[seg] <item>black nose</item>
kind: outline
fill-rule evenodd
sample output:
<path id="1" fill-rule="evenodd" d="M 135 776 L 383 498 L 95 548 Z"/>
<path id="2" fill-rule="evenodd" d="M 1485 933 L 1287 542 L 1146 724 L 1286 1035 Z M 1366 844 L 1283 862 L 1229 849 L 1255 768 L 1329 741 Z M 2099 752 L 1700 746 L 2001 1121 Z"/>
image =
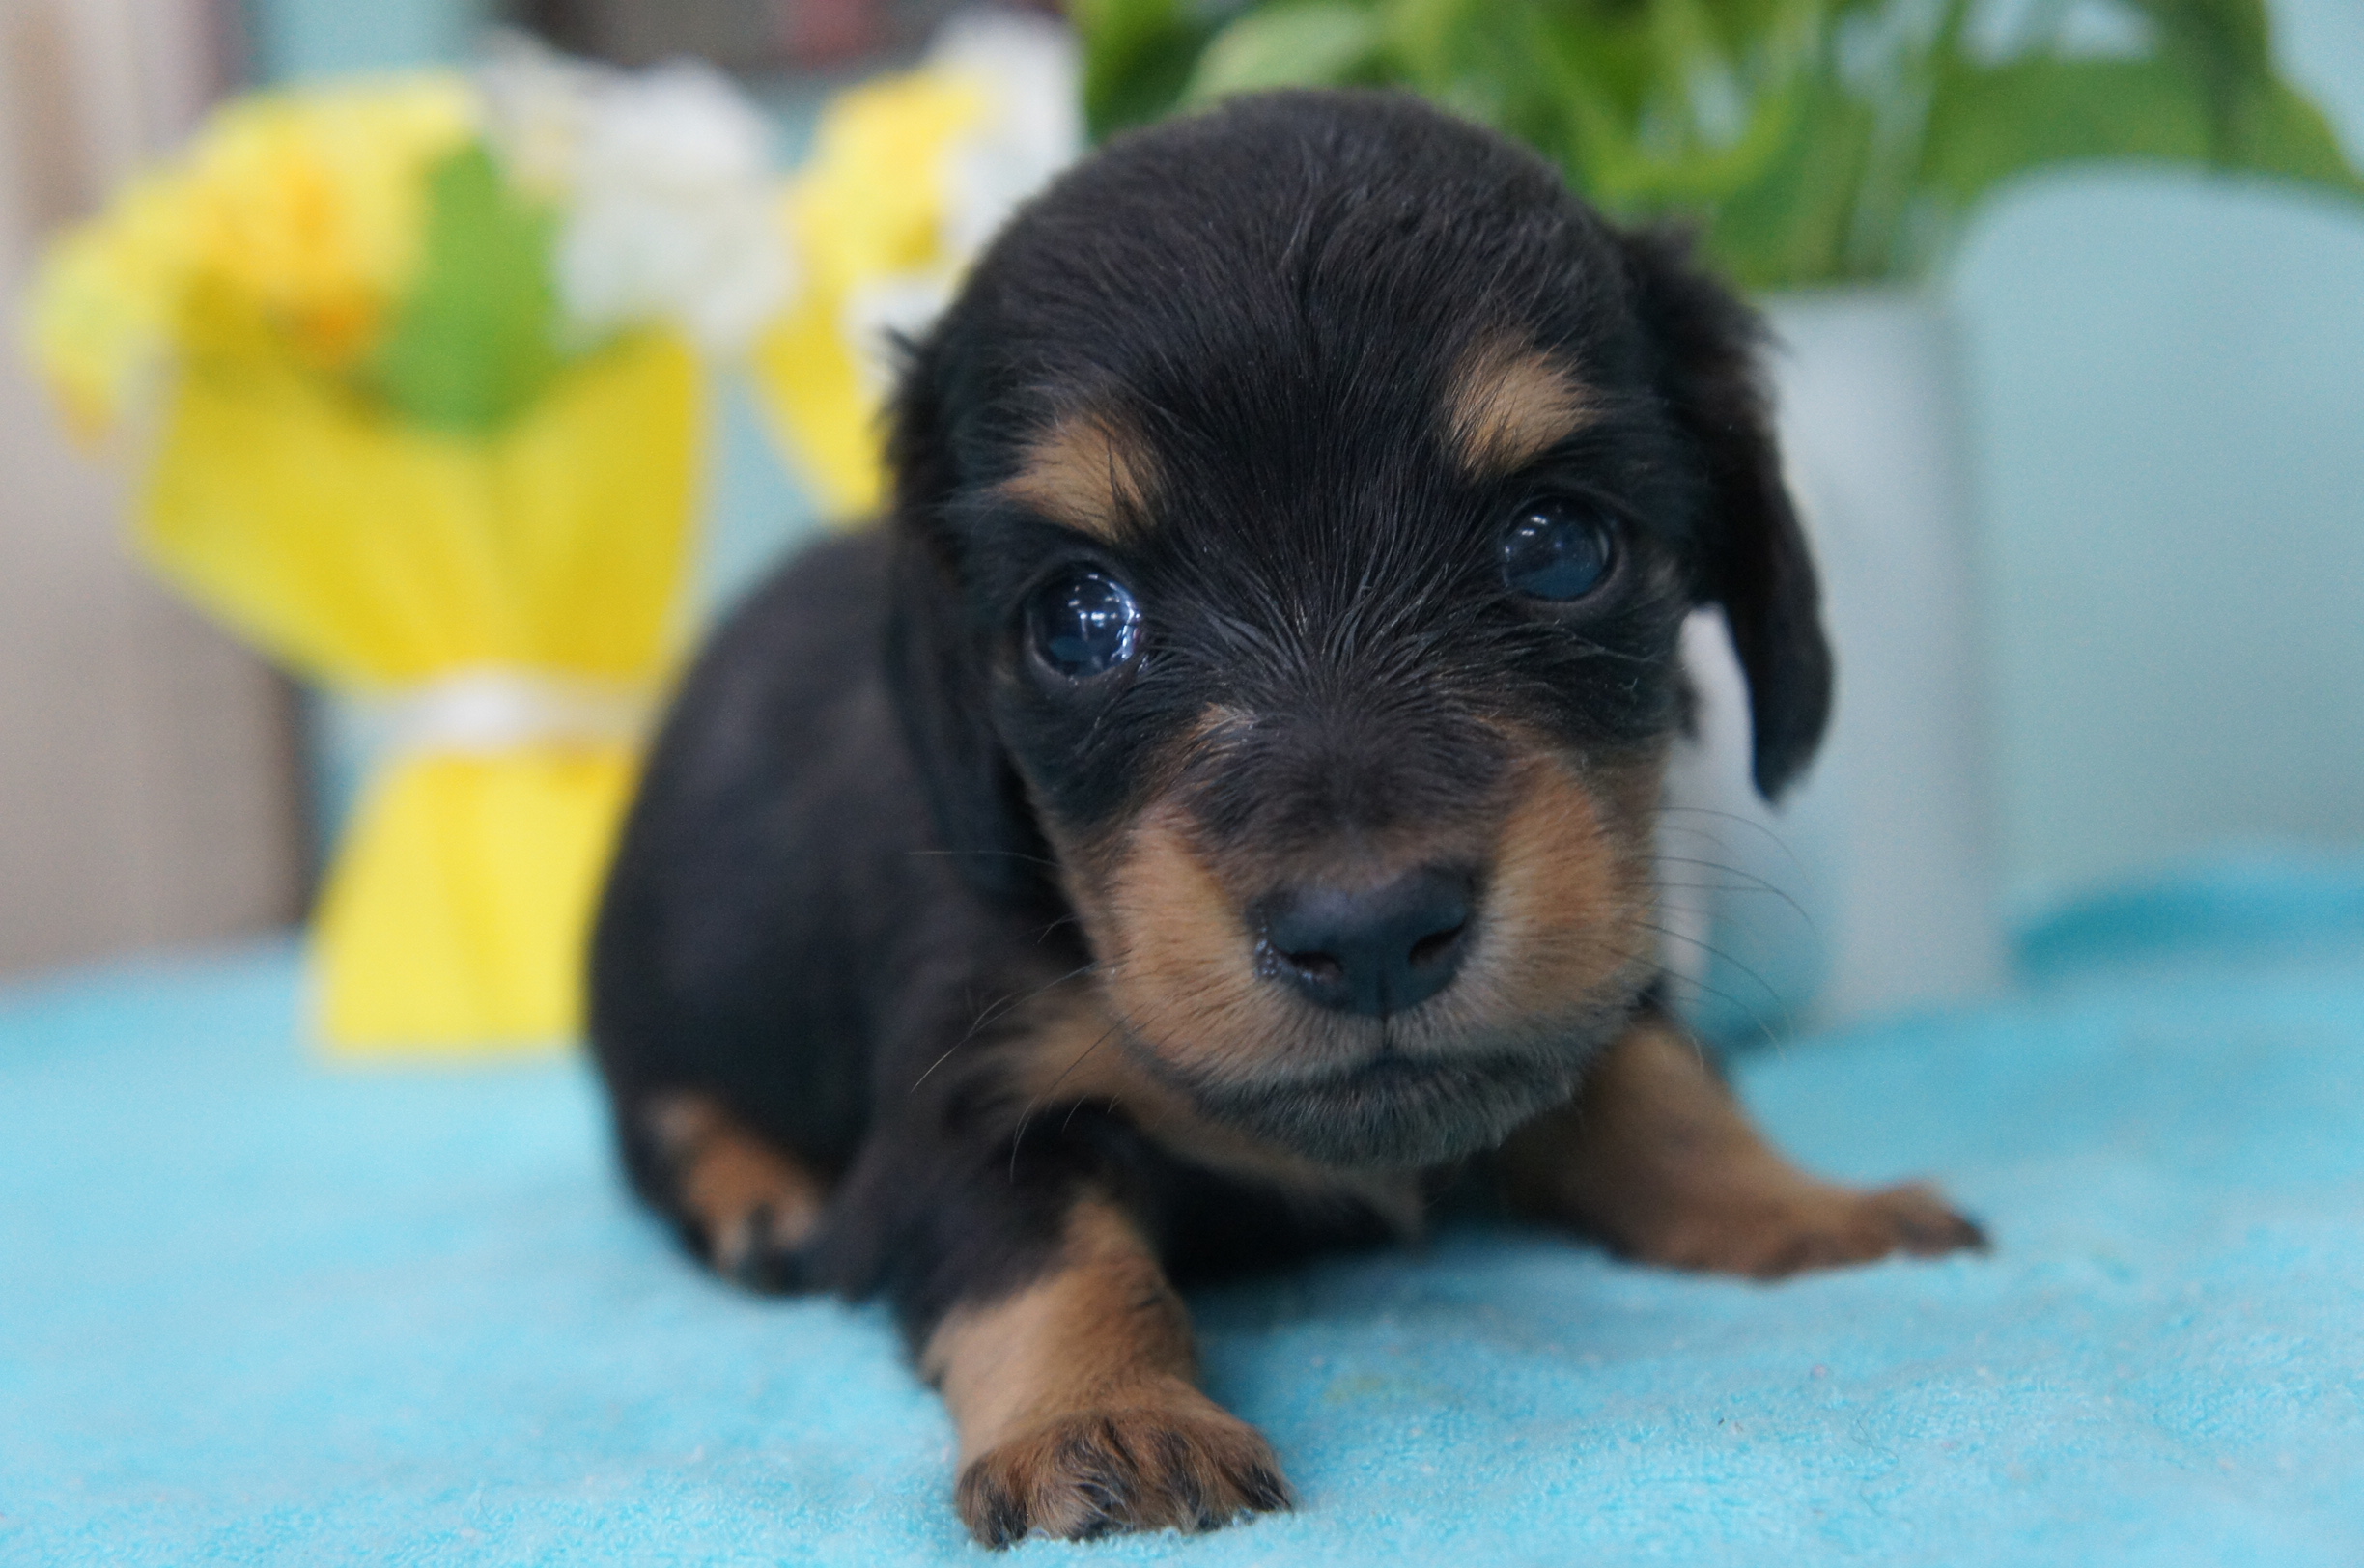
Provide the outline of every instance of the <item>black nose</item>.
<path id="1" fill-rule="evenodd" d="M 1316 885 L 1284 890 L 1264 902 L 1260 925 L 1268 971 L 1321 1006 L 1369 1016 L 1385 1016 L 1409 1010 L 1448 986 L 1461 964 L 1475 885 L 1468 873 L 1427 867 L 1372 888 L 1349 890 Z"/>

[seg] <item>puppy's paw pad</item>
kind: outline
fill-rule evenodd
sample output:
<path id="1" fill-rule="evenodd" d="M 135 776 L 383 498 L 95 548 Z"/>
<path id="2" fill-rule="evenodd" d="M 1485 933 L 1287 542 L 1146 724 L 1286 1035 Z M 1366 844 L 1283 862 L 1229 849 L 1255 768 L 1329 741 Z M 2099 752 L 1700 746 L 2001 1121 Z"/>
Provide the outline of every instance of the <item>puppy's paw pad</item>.
<path id="1" fill-rule="evenodd" d="M 708 1260 L 717 1273 L 750 1290 L 765 1294 L 796 1294 L 810 1288 L 803 1245 L 812 1228 L 812 1218 L 800 1206 L 784 1215 L 769 1203 L 758 1203 L 725 1223 L 704 1246 Z"/>
<path id="2" fill-rule="evenodd" d="M 1866 1263 L 1899 1252 L 1927 1257 L 1966 1248 L 1984 1250 L 1988 1243 L 1981 1227 L 1953 1209 L 1936 1190 L 1925 1184 L 1908 1184 L 1872 1191 L 1820 1185 L 1792 1195 L 1701 1216 L 1675 1228 L 1644 1254 L 1647 1260 L 1676 1267 L 1773 1279 L 1814 1270 Z"/>
<path id="3" fill-rule="evenodd" d="M 1209 1531 L 1245 1514 L 1287 1509 L 1290 1495 L 1268 1443 L 1253 1428 L 1215 1409 L 1202 1413 L 1155 1408 L 1118 1408 L 1070 1414 L 999 1445 L 969 1464 L 960 1477 L 956 1503 L 972 1535 L 989 1546 L 1005 1547 L 1032 1535 L 1080 1540 L 1121 1531 Z"/>

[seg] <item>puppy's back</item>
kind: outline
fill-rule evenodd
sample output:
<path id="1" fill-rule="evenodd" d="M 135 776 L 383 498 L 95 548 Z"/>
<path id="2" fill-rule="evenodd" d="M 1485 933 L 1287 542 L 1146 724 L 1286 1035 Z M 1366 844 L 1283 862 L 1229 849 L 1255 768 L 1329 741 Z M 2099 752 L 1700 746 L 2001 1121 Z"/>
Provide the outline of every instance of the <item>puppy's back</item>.
<path id="1" fill-rule="evenodd" d="M 647 1091 L 686 1088 L 721 1093 L 761 1132 L 824 1169 L 843 1166 L 867 1117 L 867 1024 L 880 969 L 894 945 L 894 915 L 924 815 L 880 674 L 888 549 L 882 536 L 830 540 L 803 552 L 748 596 L 714 635 L 685 679 L 654 747 L 610 873 L 593 938 L 590 1034 L 621 1107 Z M 634 1177 L 645 1181 L 638 1130 L 621 1129 Z"/>

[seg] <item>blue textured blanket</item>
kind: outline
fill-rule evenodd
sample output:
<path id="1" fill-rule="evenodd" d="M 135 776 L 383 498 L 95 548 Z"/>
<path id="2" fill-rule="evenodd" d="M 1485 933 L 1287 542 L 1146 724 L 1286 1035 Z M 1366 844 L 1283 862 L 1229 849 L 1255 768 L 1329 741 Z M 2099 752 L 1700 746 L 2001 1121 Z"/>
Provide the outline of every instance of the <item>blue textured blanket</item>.
<path id="1" fill-rule="evenodd" d="M 1932 1174 L 1991 1224 L 1991 1257 L 1895 1264 L 1767 1287 L 1646 1272 L 1535 1234 L 1449 1230 L 1423 1253 L 1349 1260 L 1197 1298 L 1212 1389 L 1271 1436 L 1301 1494 L 1301 1511 L 1210 1537 L 1023 1548 L 1011 1561 L 1404 1564 L 1821 1563 L 2362 1563 L 2364 1539 L 2364 874 L 2266 869 L 2129 894 L 2039 933 L 2029 996 L 1798 1043 L 1743 1066 L 1744 1088 L 1776 1134 L 1813 1164 L 1859 1179 Z M 617 1190 L 594 1089 L 579 1064 L 473 1072 L 337 1070 L 309 1059 L 294 1034 L 295 958 L 282 947 L 91 973 L 0 997 L 0 1562 L 983 1562 L 949 1510 L 949 1427 L 875 1311 L 743 1297 L 692 1272 Z"/>

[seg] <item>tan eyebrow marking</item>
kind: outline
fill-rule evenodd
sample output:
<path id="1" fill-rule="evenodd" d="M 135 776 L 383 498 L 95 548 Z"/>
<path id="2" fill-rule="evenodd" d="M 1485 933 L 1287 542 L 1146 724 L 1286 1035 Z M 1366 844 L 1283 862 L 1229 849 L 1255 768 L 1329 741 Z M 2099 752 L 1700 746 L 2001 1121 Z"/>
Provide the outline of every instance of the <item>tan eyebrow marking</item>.
<path id="1" fill-rule="evenodd" d="M 1444 419 L 1449 448 L 1470 477 L 1483 479 L 1508 475 L 1532 462 L 1597 417 L 1598 408 L 1590 390 L 1555 357 L 1512 340 L 1495 339 L 1483 343 L 1465 361 L 1449 396 Z"/>
<path id="2" fill-rule="evenodd" d="M 1002 487 L 1005 493 L 1063 524 L 1104 540 L 1114 540 L 1128 522 L 1147 511 L 1157 490 L 1157 468 L 1152 452 L 1126 421 L 1102 411 L 1088 411 L 1063 417 L 1029 446 L 1017 474 Z"/>

